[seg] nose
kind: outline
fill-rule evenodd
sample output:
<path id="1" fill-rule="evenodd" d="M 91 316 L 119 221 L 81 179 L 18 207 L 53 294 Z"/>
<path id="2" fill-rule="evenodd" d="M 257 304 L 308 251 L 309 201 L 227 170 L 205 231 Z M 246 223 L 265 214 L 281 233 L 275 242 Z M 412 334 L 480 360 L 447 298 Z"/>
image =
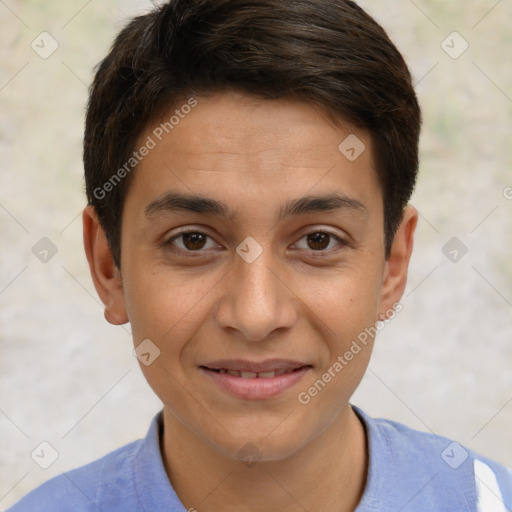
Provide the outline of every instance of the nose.
<path id="1" fill-rule="evenodd" d="M 216 322 L 221 328 L 238 331 L 243 338 L 249 341 L 261 341 L 266 339 L 275 331 L 279 330 L 283 331 L 292 327 L 298 317 L 297 310 L 298 300 L 284 274 L 271 256 L 270 250 L 264 250 L 262 254 L 250 264 L 238 256 L 235 260 L 234 266 L 224 282 L 222 292 L 215 309 Z"/>

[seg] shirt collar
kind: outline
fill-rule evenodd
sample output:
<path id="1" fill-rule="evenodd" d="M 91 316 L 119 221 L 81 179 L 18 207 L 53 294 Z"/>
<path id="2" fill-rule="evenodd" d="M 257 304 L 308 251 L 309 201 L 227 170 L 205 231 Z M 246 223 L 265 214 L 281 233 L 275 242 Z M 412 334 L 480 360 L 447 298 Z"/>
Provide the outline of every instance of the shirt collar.
<path id="1" fill-rule="evenodd" d="M 159 411 L 153 418 L 146 437 L 141 444 L 138 450 L 135 461 L 135 487 L 141 510 L 152 512 L 159 510 L 186 511 L 170 482 L 164 464 L 160 448 L 163 431 L 163 411 Z M 379 495 L 381 499 L 388 491 L 381 486 L 382 479 L 378 477 L 380 462 L 376 459 L 378 450 L 373 450 L 372 446 L 379 442 L 377 438 L 379 433 L 373 424 L 370 417 L 357 407 L 352 406 L 355 412 L 361 421 L 365 429 L 369 448 L 369 464 L 367 481 L 364 494 L 357 511 L 362 512 L 369 510 L 378 510 L 380 503 L 376 503 L 377 508 L 373 508 L 374 497 Z"/>
<path id="2" fill-rule="evenodd" d="M 170 482 L 165 469 L 160 448 L 160 442 L 163 430 L 163 411 L 161 411 L 153 418 L 146 437 L 143 441 L 138 451 L 135 462 L 135 486 L 141 510 L 148 512 L 153 512 L 157 510 L 167 510 L 177 512 L 187 512 L 180 500 Z"/>
<path id="3" fill-rule="evenodd" d="M 465 486 L 466 482 L 473 482 L 471 464 L 463 464 L 456 474 L 442 461 L 440 456 L 441 450 L 433 452 L 430 438 L 392 422 L 375 420 L 355 406 L 351 406 L 365 428 L 368 451 L 368 462 L 367 479 L 364 492 L 356 512 L 395 512 L 402 509 L 410 500 L 412 509 L 417 505 L 417 510 L 433 510 L 433 506 L 440 500 L 453 500 L 453 506 L 445 510 L 461 510 L 461 506 L 474 503 L 474 490 Z M 168 478 L 160 449 L 160 442 L 163 430 L 163 410 L 153 418 L 146 437 L 140 445 L 135 458 L 135 467 L 134 484 L 141 510 L 148 512 L 159 510 L 167 510 L 175 512 L 187 512 L 177 495 Z M 420 489 L 417 500 L 410 497 L 416 488 Z M 420 488 L 423 481 L 427 482 L 423 493 Z M 443 438 L 438 438 L 443 447 Z M 407 429 L 408 435 L 401 431 Z"/>
<path id="4" fill-rule="evenodd" d="M 392 512 L 413 510 L 417 512 L 427 510 L 474 510 L 475 496 L 473 470 L 470 458 L 454 471 L 442 458 L 442 452 L 451 444 L 449 439 L 414 430 L 393 421 L 372 418 L 360 409 L 351 405 L 366 430 L 368 451 L 368 463 L 367 480 L 364 492 L 356 512 Z"/>

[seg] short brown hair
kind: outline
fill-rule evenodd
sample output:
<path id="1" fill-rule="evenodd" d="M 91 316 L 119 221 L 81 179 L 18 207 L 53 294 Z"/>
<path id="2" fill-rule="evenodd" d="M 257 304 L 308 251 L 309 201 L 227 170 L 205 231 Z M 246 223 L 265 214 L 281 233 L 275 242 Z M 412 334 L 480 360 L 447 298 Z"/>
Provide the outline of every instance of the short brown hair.
<path id="1" fill-rule="evenodd" d="M 385 247 L 388 256 L 393 238 L 414 188 L 418 169 L 418 145 L 421 122 L 421 113 L 406 62 L 381 26 L 353 1 L 343 0 L 171 0 L 147 14 L 134 18 L 118 35 L 109 53 L 98 67 L 90 92 L 86 120 L 83 152 L 87 200 L 95 208 L 117 265 L 121 265 L 120 243 L 121 223 L 124 200 L 132 174 L 117 172 L 131 159 L 138 139 L 148 124 L 179 98 L 234 89 L 266 99 L 290 97 L 317 104 L 327 111 L 369 132 L 373 140 L 376 169 L 383 192 Z"/>

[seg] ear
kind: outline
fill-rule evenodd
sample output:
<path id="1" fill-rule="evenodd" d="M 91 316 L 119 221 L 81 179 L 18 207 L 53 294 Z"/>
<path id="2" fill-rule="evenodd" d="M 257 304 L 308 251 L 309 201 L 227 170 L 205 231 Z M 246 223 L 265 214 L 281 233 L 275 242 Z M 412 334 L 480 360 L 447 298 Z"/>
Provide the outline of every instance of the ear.
<path id="1" fill-rule="evenodd" d="M 94 285 L 99 296 L 105 307 L 104 315 L 107 321 L 114 325 L 120 325 L 128 322 L 125 304 L 122 281 L 119 271 L 115 263 L 103 229 L 100 224 L 96 213 L 93 207 L 89 205 L 84 210 L 82 215 L 83 225 L 83 238 L 85 251 Z"/>
<path id="2" fill-rule="evenodd" d="M 384 319 L 389 311 L 393 309 L 393 305 L 399 302 L 403 295 L 406 286 L 408 269 L 413 247 L 413 239 L 418 219 L 418 213 L 413 207 L 409 205 L 404 210 L 402 221 L 394 237 L 389 257 L 385 263 L 379 311 L 379 318 Z"/>

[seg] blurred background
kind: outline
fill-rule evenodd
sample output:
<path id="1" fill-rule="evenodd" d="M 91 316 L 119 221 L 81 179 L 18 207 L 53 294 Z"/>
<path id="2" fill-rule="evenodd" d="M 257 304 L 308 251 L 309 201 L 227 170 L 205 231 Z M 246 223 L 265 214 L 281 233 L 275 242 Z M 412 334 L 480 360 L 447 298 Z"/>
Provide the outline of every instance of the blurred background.
<path id="1" fill-rule="evenodd" d="M 85 204 L 81 157 L 84 110 L 94 67 L 106 53 L 114 37 L 130 16 L 149 10 L 151 2 L 139 0 L 68 1 L 0 0 L 1 48 L 0 83 L 0 511 L 52 476 L 89 462 L 122 445 L 145 435 L 150 421 L 161 405 L 141 375 L 133 350 L 129 326 L 113 327 L 104 320 L 102 306 L 93 288 L 82 246 L 81 211 Z M 405 57 L 413 73 L 424 115 L 420 179 L 412 202 L 421 214 L 402 312 L 380 333 L 370 367 L 352 402 L 374 416 L 397 420 L 417 429 L 447 436 L 512 468 L 512 36 L 512 2 L 508 0 L 367 0 L 358 2 L 384 26 Z M 41 450 L 57 460 L 46 470 L 36 460 Z"/>

